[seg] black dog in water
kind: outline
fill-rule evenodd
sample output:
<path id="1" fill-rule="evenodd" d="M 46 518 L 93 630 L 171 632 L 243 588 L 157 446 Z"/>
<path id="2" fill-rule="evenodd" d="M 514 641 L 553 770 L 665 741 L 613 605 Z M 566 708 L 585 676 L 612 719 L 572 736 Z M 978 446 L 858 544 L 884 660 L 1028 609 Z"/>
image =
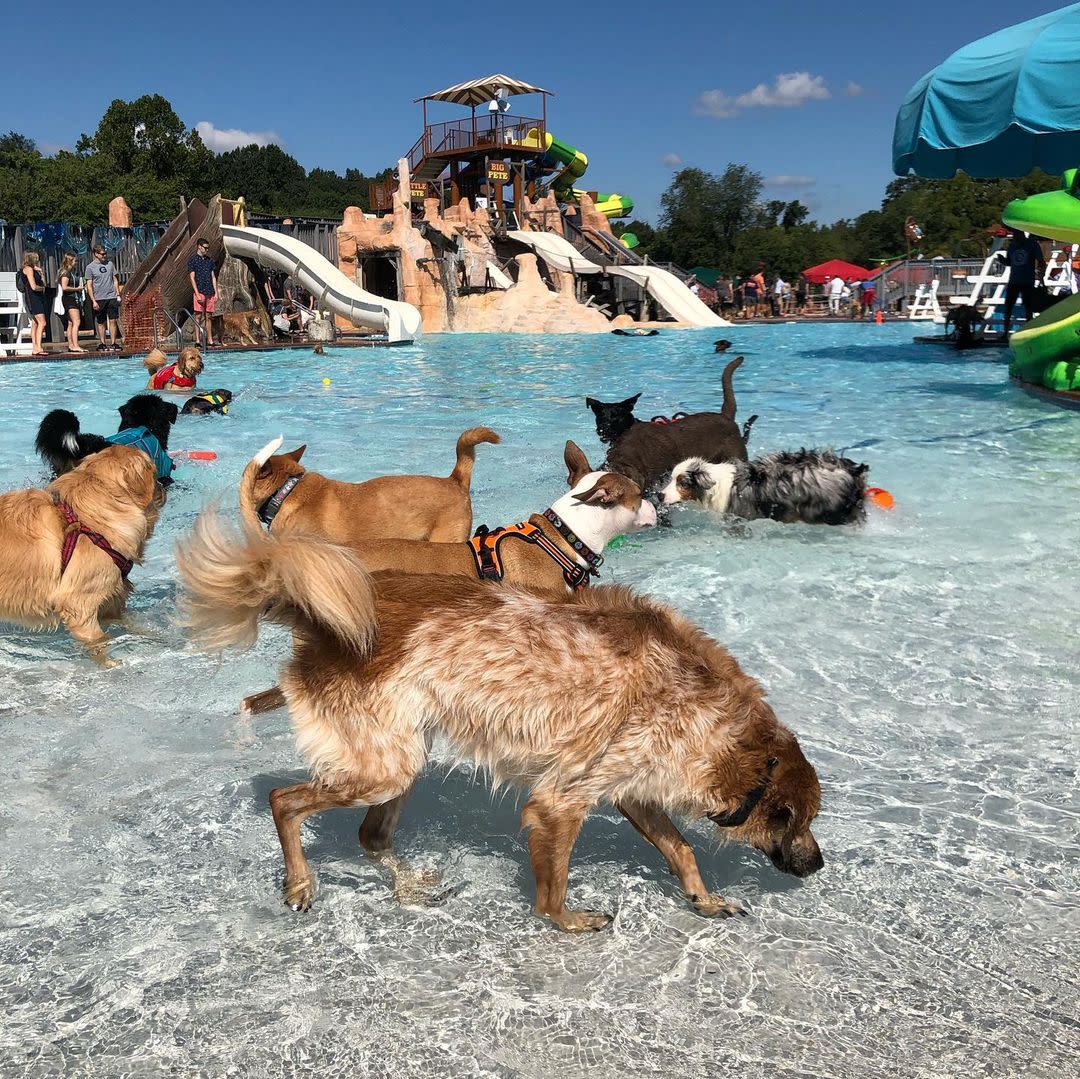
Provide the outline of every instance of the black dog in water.
<path id="1" fill-rule="evenodd" d="M 595 414 L 597 433 L 601 441 L 609 445 L 605 467 L 633 479 L 645 491 L 652 489 L 667 475 L 676 464 L 690 456 L 699 456 L 711 462 L 747 460 L 746 444 L 750 428 L 757 417 L 752 415 L 741 431 L 735 421 L 736 403 L 732 382 L 733 373 L 744 361 L 740 355 L 727 365 L 722 375 L 723 401 L 720 413 L 702 412 L 664 422 L 639 420 L 632 414 L 640 394 L 620 402 L 606 403 L 586 397 L 586 404 Z"/>
<path id="2" fill-rule="evenodd" d="M 986 319 L 973 304 L 964 304 L 951 309 L 946 316 L 945 335 L 947 339 L 951 339 L 956 349 L 961 350 L 977 347 L 984 335 Z"/>
<path id="3" fill-rule="evenodd" d="M 78 417 L 68 410 L 56 409 L 46 415 L 39 426 L 34 447 L 55 476 L 72 470 L 83 458 L 106 448 L 114 441 L 98 434 L 81 432 Z M 118 409 L 121 420 L 117 433 L 142 428 L 148 433 L 147 445 L 141 447 L 156 461 L 161 482 L 167 482 L 171 466 L 167 466 L 167 448 L 170 428 L 175 423 L 179 413 L 177 405 L 154 394 L 145 393 L 133 396 Z"/>
<path id="4" fill-rule="evenodd" d="M 226 414 L 234 396 L 230 390 L 220 388 L 198 394 L 188 399 L 181 410 L 181 415 L 205 415 L 213 413 Z"/>
<path id="5" fill-rule="evenodd" d="M 732 344 L 729 340 L 721 339 L 714 342 L 714 348 L 716 353 L 722 353 L 731 348 Z"/>

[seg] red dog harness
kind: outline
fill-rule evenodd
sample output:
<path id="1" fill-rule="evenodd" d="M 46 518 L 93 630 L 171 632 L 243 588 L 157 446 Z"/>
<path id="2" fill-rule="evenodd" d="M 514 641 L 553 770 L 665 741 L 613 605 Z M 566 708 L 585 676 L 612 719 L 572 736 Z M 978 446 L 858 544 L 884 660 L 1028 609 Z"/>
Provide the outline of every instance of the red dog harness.
<path id="1" fill-rule="evenodd" d="M 683 412 L 677 412 L 670 418 L 662 416 L 655 416 L 650 419 L 650 423 L 661 425 L 669 425 L 689 416 L 689 413 Z"/>
<path id="2" fill-rule="evenodd" d="M 595 564 L 582 565 L 565 553 L 547 537 L 541 528 L 529 522 L 520 523 L 490 530 L 481 525 L 468 543 L 475 559 L 478 576 L 484 580 L 501 581 L 505 575 L 499 548 L 504 540 L 516 538 L 538 546 L 562 568 L 564 581 L 572 589 L 582 589 L 588 585 L 590 575 L 597 575 L 602 558 L 589 551 Z"/>
<path id="3" fill-rule="evenodd" d="M 122 579 L 126 579 L 134 565 L 133 561 L 114 549 L 103 536 L 85 527 L 68 504 L 60 499 L 55 493 L 53 499 L 65 522 L 65 529 L 61 557 L 61 578 L 72 557 L 79 538 L 84 536 L 108 555 L 120 570 Z"/>

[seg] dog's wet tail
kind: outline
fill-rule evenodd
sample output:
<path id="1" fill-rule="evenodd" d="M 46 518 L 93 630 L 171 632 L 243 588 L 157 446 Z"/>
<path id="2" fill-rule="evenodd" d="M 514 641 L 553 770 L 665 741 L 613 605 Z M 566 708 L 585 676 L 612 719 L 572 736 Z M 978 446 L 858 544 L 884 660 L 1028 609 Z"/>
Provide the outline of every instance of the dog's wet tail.
<path id="1" fill-rule="evenodd" d="M 722 416 L 734 420 L 736 413 L 736 401 L 734 393 L 732 378 L 735 371 L 743 362 L 744 356 L 736 356 L 725 368 L 722 375 L 723 401 L 721 411 Z"/>
<path id="2" fill-rule="evenodd" d="M 753 426 L 759 418 L 757 414 L 753 414 L 744 422 L 741 433 L 744 446 L 748 444 L 750 432 Z"/>
<path id="3" fill-rule="evenodd" d="M 216 507 L 201 513 L 190 535 L 176 544 L 176 563 L 185 588 L 181 620 L 197 643 L 207 651 L 249 647 L 257 638 L 260 621 L 267 620 L 326 634 L 360 658 L 369 655 L 377 630 L 375 599 L 370 577 L 355 554 L 348 549 L 311 536 L 296 534 L 276 535 L 245 525 L 240 535 L 227 528 Z"/>
<path id="4" fill-rule="evenodd" d="M 79 419 L 73 412 L 57 408 L 46 415 L 39 426 L 35 442 L 35 449 L 55 476 L 71 470 L 88 452 L 95 452 L 82 445 L 94 436 L 81 436 Z M 104 448 L 104 440 L 99 438 L 100 445 L 97 449 Z"/>
<path id="5" fill-rule="evenodd" d="M 481 443 L 497 444 L 501 442 L 500 436 L 488 427 L 476 427 L 463 432 L 456 443 L 456 463 L 450 477 L 464 489 L 469 491 L 475 458 L 475 446 Z"/>

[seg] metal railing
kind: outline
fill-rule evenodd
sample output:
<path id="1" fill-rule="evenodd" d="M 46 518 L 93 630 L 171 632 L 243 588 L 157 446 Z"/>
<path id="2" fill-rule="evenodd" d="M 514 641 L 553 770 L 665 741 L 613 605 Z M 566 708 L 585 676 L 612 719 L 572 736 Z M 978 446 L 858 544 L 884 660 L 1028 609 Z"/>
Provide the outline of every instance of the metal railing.
<path id="1" fill-rule="evenodd" d="M 543 119 L 488 114 L 455 121 L 428 125 L 406 156 L 412 174 L 424 158 L 488 147 L 501 149 L 510 148 L 543 151 L 545 127 Z M 537 131 L 538 139 L 528 140 L 529 131 Z"/>
<path id="2" fill-rule="evenodd" d="M 172 335 L 177 350 L 184 348 L 184 326 L 190 319 L 194 328 L 194 342 L 202 347 L 206 347 L 206 336 L 204 328 L 194 317 L 194 313 L 186 309 L 181 309 L 174 315 L 163 308 L 155 308 L 153 315 L 153 327 L 154 347 L 159 347 L 166 335 L 160 332 L 158 317 L 160 313 L 172 327 L 172 331 L 166 331 Z"/>

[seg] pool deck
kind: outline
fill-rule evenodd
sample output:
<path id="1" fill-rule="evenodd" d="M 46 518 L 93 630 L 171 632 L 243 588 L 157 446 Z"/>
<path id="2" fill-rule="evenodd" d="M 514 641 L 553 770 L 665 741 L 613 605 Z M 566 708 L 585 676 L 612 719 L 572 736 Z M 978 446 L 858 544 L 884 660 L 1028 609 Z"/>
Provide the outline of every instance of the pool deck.
<path id="1" fill-rule="evenodd" d="M 312 351 L 318 345 L 328 348 L 341 347 L 362 347 L 375 348 L 396 347 L 412 343 L 406 341 L 396 342 L 361 336 L 341 335 L 334 342 L 301 341 L 276 342 L 253 345 L 241 345 L 237 344 L 215 345 L 202 351 L 221 351 L 251 353 L 272 352 L 289 350 Z M 134 350 L 122 348 L 116 351 L 99 351 L 95 348 L 87 349 L 83 354 L 51 349 L 45 344 L 49 354 L 43 357 L 27 355 L 0 355 L 0 365 L 31 362 L 36 363 L 69 362 L 118 358 L 143 357 L 148 350 Z M 161 349 L 168 354 L 175 353 L 176 349 Z"/>

